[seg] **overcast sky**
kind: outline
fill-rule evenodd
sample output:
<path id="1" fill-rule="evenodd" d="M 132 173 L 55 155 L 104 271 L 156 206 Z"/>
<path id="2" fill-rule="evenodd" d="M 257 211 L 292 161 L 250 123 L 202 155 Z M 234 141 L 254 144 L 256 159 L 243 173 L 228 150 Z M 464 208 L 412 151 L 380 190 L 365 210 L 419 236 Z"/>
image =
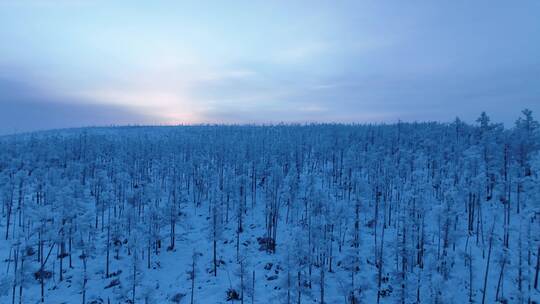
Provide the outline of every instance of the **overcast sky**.
<path id="1" fill-rule="evenodd" d="M 458 116 L 471 123 L 484 110 L 495 120 L 511 125 L 523 108 L 531 108 L 538 115 L 540 111 L 540 1 L 192 1 L 108 1 L 0 0 L 0 133 L 78 126 L 127 124 L 318 122 L 379 122 L 439 120 L 450 121 Z"/>

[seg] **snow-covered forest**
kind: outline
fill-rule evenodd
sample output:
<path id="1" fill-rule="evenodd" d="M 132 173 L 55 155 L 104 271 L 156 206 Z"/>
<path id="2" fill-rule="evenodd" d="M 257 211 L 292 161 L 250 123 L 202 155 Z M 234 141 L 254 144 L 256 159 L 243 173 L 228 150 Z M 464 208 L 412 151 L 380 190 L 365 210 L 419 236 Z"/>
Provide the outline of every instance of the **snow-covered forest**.
<path id="1" fill-rule="evenodd" d="M 484 112 L 473 125 L 456 119 L 453 123 L 406 123 L 367 125 L 330 124 L 247 126 L 204 125 L 197 126 L 88 128 L 41 132 L 0 137 L 0 303 L 394 303 L 540 303 L 539 269 L 540 255 L 540 125 L 526 109 L 512 127 L 492 122 Z"/>

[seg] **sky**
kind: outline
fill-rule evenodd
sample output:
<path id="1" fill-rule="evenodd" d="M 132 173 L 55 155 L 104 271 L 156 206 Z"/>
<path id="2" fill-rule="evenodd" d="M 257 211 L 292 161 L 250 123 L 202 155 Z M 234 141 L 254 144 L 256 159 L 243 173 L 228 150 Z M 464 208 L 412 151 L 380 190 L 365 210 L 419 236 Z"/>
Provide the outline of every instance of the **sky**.
<path id="1" fill-rule="evenodd" d="M 260 1 L 156 1 L 0 0 L 0 134 L 57 128 L 106 125 L 155 124 L 326 122 L 361 123 L 407 121 L 451 121 L 457 117 L 472 123 L 484 110 L 495 121 L 511 126 L 524 107 L 540 114 L 540 1 Z"/>

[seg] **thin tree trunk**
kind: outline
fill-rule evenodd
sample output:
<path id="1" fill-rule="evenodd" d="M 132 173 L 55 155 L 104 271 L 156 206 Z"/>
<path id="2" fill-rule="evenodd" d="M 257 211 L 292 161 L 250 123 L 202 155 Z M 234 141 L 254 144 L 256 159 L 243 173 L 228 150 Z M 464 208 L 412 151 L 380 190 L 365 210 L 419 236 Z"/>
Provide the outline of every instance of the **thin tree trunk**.
<path id="1" fill-rule="evenodd" d="M 537 255 L 537 259 L 535 275 L 534 286 L 535 289 L 538 289 L 539 274 L 540 266 L 540 246 L 538 246 Z"/>
<path id="2" fill-rule="evenodd" d="M 252 298 L 251 296 L 252 300 L 252 304 L 254 304 L 255 296 L 255 270 L 253 270 L 252 275 Z"/>
<path id="3" fill-rule="evenodd" d="M 18 263 L 19 251 L 18 246 L 15 250 L 14 248 L 14 272 L 12 290 L 12 304 L 16 303 L 15 302 L 15 297 L 17 282 Z"/>
<path id="4" fill-rule="evenodd" d="M 486 303 L 485 302 L 487 288 L 487 284 L 489 271 L 490 261 L 492 249 L 493 235 L 495 222 L 496 222 L 494 218 L 490 234 L 489 243 L 488 254 L 485 273 L 484 279 L 484 283 L 482 299 L 482 304 Z"/>
<path id="5" fill-rule="evenodd" d="M 500 271 L 497 285 L 496 294 L 496 301 L 498 301 L 500 300 L 499 295 L 504 275 L 504 270 L 506 262 L 506 257 L 504 257 L 502 262 Z"/>
<path id="6" fill-rule="evenodd" d="M 192 281 L 191 288 L 191 296 L 190 303 L 193 304 L 194 302 L 194 298 L 195 280 L 195 254 L 194 254 L 192 259 L 192 263 L 191 280 Z"/>

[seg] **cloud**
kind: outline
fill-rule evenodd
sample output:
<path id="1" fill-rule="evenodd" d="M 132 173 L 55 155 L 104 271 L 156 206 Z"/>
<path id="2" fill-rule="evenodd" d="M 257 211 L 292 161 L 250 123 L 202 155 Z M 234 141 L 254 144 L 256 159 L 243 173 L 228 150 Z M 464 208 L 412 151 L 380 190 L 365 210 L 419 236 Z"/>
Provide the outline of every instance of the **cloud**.
<path id="1" fill-rule="evenodd" d="M 273 59 L 275 63 L 280 64 L 294 64 L 303 63 L 306 61 L 312 60 L 321 56 L 330 50 L 330 45 L 321 41 L 317 42 L 299 44 L 280 50 L 275 54 Z"/>
<path id="2" fill-rule="evenodd" d="M 206 110 L 215 106 L 212 100 L 200 97 L 210 92 L 216 87 L 223 88 L 220 84 L 234 84 L 233 91 L 242 91 L 242 84 L 250 82 L 258 77 L 255 71 L 241 67 L 214 67 L 201 65 L 197 66 L 167 66 L 159 64 L 145 67 L 134 67 L 123 72 L 118 71 L 112 76 L 94 79 L 89 85 L 71 85 L 56 90 L 64 96 L 69 96 L 75 100 L 84 100 L 98 104 L 108 104 L 126 108 L 139 113 L 144 113 L 160 118 L 164 123 L 171 124 L 199 123 L 208 121 L 204 114 Z M 231 96 L 228 92 L 219 90 L 220 100 L 227 100 L 237 104 L 242 100 L 233 100 L 237 96 Z"/>
<path id="3" fill-rule="evenodd" d="M 150 124 L 161 123 L 161 118 L 134 112 L 123 107 L 112 105 L 103 105 L 93 104 L 81 99 L 76 101 L 63 97 L 58 96 L 19 81 L 5 79 L 0 77 L 0 135 L 40 130 L 75 127 L 92 126 L 138 124 Z"/>

